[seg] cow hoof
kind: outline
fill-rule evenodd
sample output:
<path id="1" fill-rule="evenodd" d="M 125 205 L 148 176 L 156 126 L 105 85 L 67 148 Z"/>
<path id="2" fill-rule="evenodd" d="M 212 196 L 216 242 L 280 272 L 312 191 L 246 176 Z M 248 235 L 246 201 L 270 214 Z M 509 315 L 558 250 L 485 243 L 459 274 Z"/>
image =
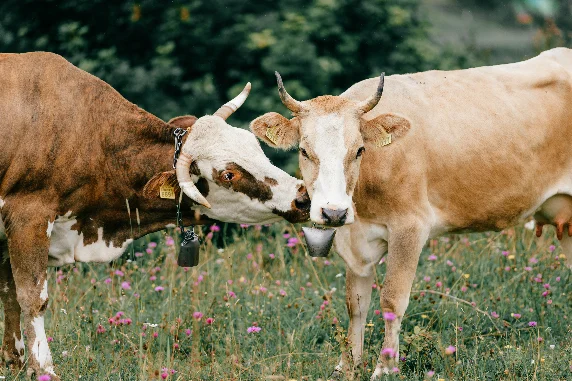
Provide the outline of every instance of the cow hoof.
<path id="1" fill-rule="evenodd" d="M 328 380 L 335 381 L 340 381 L 344 379 L 343 374 L 341 367 L 337 366 L 336 367 L 329 377 L 328 376 Z"/>
<path id="2" fill-rule="evenodd" d="M 41 370 L 33 369 L 32 367 L 28 367 L 27 372 L 28 377 L 32 380 L 37 380 L 41 379 L 42 376 L 49 376 L 49 380 L 52 381 L 61 381 L 60 376 L 56 375 L 52 366 L 50 366 L 46 368 Z"/>

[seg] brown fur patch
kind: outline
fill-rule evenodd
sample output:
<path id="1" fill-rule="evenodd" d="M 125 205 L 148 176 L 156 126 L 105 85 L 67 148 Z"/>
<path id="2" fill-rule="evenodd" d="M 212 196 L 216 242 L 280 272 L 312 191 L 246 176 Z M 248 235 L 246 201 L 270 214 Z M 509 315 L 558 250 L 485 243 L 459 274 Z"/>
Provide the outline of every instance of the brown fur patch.
<path id="1" fill-rule="evenodd" d="M 272 199 L 273 193 L 270 187 L 266 182 L 257 180 L 254 176 L 239 165 L 235 163 L 228 163 L 225 170 L 217 171 L 214 167 L 212 173 L 213 181 L 218 185 L 228 189 L 245 194 L 252 199 L 257 199 L 262 202 L 264 202 Z M 230 181 L 223 181 L 221 174 L 225 171 L 235 171 L 239 173 L 236 180 Z"/>
<path id="2" fill-rule="evenodd" d="M 305 102 L 305 107 L 313 113 L 324 114 L 328 114 L 338 112 L 342 109 L 349 107 L 355 107 L 355 102 L 343 97 L 337 96 L 327 95 L 319 96 Z"/>
<path id="3" fill-rule="evenodd" d="M 277 186 L 278 184 L 277 180 L 273 179 L 274 178 L 265 177 L 265 183 L 266 183 L 271 186 Z"/>

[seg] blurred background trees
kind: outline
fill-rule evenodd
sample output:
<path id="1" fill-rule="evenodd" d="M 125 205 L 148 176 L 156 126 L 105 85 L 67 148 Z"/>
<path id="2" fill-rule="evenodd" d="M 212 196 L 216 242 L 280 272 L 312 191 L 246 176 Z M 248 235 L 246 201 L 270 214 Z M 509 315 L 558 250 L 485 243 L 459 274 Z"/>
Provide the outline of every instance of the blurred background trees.
<path id="1" fill-rule="evenodd" d="M 244 127 L 256 116 L 271 110 L 288 115 L 277 95 L 274 74 L 275 69 L 282 74 L 289 92 L 300 100 L 324 94 L 338 94 L 357 81 L 378 75 L 383 71 L 390 74 L 436 69 L 453 69 L 487 64 L 520 60 L 552 46 L 570 45 L 572 38 L 572 0 L 458 0 L 256 0 L 121 1 L 101 0 L 4 0 L 0 5 L 0 52 L 50 51 L 60 54 L 76 65 L 108 82 L 131 101 L 164 119 L 184 114 L 202 115 L 213 112 L 228 99 L 238 93 L 248 80 L 254 85 L 251 95 L 241 110 L 232 117 L 231 124 Z M 292 172 L 296 169 L 295 154 L 266 150 L 274 162 Z"/>

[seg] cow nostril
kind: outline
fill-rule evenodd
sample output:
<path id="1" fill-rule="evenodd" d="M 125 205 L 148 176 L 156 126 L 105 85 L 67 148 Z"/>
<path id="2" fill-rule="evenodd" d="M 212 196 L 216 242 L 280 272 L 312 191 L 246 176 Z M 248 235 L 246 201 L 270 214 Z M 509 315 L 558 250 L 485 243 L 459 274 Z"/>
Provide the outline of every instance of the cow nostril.
<path id="1" fill-rule="evenodd" d="M 324 220 L 325 224 L 333 226 L 340 226 L 344 224 L 347 218 L 348 209 L 338 210 L 340 209 L 334 209 L 322 208 L 322 216 Z"/>
<path id="2" fill-rule="evenodd" d="M 298 197 L 294 202 L 295 207 L 298 209 L 303 210 L 307 210 L 310 208 L 311 202 L 309 198 L 310 197 Z"/>

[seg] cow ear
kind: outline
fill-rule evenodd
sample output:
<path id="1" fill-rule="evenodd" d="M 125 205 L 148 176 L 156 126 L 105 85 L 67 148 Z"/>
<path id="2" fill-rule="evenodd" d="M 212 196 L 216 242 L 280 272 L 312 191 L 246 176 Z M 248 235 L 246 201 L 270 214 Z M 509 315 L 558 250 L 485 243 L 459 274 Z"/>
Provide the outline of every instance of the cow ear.
<path id="1" fill-rule="evenodd" d="M 163 198 L 174 198 L 174 194 L 175 195 L 179 194 L 180 190 L 176 175 L 175 170 L 164 172 L 158 174 L 154 176 L 148 181 L 143 190 L 143 196 L 148 199 Z M 161 192 L 161 188 L 163 188 L 163 195 Z"/>
<path id="2" fill-rule="evenodd" d="M 192 127 L 197 120 L 198 119 L 194 116 L 190 115 L 184 115 L 186 116 L 181 116 L 173 118 L 169 120 L 168 124 L 173 127 L 180 128 L 184 128 L 184 129 Z"/>
<path id="3" fill-rule="evenodd" d="M 290 120 L 275 112 L 270 112 L 259 117 L 249 124 L 251 131 L 258 137 L 269 145 L 275 148 L 288 149 L 298 144 L 300 139 L 299 130 L 299 119 L 296 117 Z"/>
<path id="4" fill-rule="evenodd" d="M 410 121 L 405 117 L 392 113 L 386 113 L 369 120 L 362 118 L 361 133 L 365 141 L 372 143 L 378 146 L 382 146 L 390 144 L 395 138 L 399 138 L 405 135 L 411 126 Z"/>

